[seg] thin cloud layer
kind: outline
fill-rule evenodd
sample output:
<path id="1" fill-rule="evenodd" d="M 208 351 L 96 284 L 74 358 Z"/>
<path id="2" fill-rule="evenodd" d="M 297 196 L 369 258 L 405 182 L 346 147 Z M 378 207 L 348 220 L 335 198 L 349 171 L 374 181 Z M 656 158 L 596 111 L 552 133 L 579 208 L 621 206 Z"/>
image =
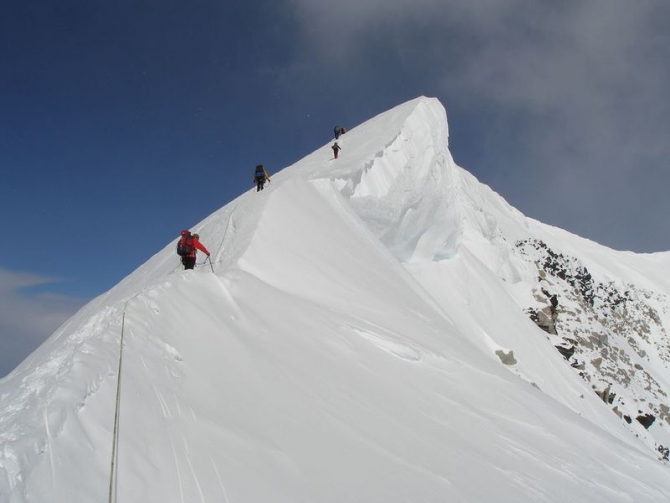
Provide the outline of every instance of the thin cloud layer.
<path id="1" fill-rule="evenodd" d="M 79 308 L 83 305 L 84 300 L 50 293 L 42 293 L 35 295 L 28 295 L 24 289 L 52 284 L 55 280 L 28 273 L 13 272 L 0 268 L 0 377 L 5 376 L 33 351 Z"/>
<path id="2" fill-rule="evenodd" d="M 464 0 L 417 0 L 314 2 L 297 0 L 298 17 L 320 60 L 361 68 L 380 57 L 380 51 L 394 53 L 399 73 L 425 75 L 427 88 L 442 89 L 444 106 L 481 119 L 478 129 L 492 149 L 476 153 L 477 165 L 466 166 L 529 215 L 617 247 L 631 247 L 639 251 L 670 250 L 670 238 L 665 221 L 670 205 L 657 189 L 670 183 L 670 170 L 665 169 L 670 155 L 670 64 L 670 5 L 657 2 L 630 2 L 623 0 L 541 3 L 525 0 L 494 0 L 475 2 Z M 654 205 L 640 203 L 657 197 Z"/>

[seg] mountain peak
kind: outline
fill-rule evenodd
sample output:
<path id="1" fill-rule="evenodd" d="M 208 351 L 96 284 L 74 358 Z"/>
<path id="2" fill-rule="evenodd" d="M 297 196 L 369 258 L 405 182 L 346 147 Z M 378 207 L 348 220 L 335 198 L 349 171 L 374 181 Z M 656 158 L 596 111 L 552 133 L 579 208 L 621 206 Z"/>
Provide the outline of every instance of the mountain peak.
<path id="1" fill-rule="evenodd" d="M 194 227 L 213 255 L 193 271 L 181 271 L 172 242 L 106 294 L 87 305 L 0 384 L 0 501 L 98 501 L 108 496 L 116 396 L 120 393 L 117 470 L 112 484 L 118 500 L 175 502 L 192 501 L 501 501 L 662 501 L 670 491 L 670 478 L 662 460 L 667 444 L 667 328 L 670 318 L 667 286 L 652 277 L 659 258 L 621 254 L 528 219 L 454 163 L 448 148 L 447 116 L 439 101 L 421 96 L 374 118 L 340 136 L 341 156 L 333 160 L 330 142 L 274 176 L 263 192 L 248 191 Z M 116 387 L 121 353 L 123 357 L 121 388 Z"/>

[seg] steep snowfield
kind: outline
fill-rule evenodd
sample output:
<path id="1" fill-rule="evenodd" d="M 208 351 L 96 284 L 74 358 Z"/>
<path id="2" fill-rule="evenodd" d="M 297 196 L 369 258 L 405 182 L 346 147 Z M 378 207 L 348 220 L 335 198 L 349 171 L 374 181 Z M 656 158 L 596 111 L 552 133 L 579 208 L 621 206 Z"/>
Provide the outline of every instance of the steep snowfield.
<path id="1" fill-rule="evenodd" d="M 615 252 L 526 218 L 454 164 L 449 153 L 446 115 L 438 101 L 421 97 L 374 118 L 341 137 L 342 157 L 334 161 L 328 144 L 276 175 L 263 193 L 247 192 L 194 227 L 212 252 L 214 274 L 207 263 L 194 271 L 180 271 L 172 242 L 113 289 L 84 308 L 0 384 L 0 502 L 108 501 L 119 344 L 123 323 L 125 338 L 121 393 L 118 475 L 114 483 L 116 501 L 169 502 L 563 502 L 662 502 L 670 492 L 670 473 L 649 448 L 654 437 L 639 425 L 639 439 L 574 371 L 522 309 L 533 301 L 537 270 L 516 251 L 514 241 L 534 237 L 578 255 L 599 271 L 667 294 L 668 254 L 644 256 Z M 500 362 L 512 351 L 514 364 Z M 667 368 L 659 361 L 658 372 L 667 377 Z"/>

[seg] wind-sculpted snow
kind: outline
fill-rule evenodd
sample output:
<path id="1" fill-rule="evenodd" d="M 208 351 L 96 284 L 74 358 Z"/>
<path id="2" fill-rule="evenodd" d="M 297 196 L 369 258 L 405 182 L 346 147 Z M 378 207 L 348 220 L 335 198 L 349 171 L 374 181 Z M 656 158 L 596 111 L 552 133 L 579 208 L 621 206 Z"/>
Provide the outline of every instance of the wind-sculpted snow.
<path id="1" fill-rule="evenodd" d="M 106 294 L 86 306 L 0 384 L 0 503 L 106 501 L 108 494 L 120 335 L 125 332 L 115 501 L 155 502 L 457 502 L 662 502 L 670 492 L 670 475 L 652 445 L 658 421 L 639 439 L 563 357 L 524 310 L 537 305 L 538 265 L 514 244 L 531 237 L 576 248 L 580 241 L 526 218 L 452 162 L 445 111 L 435 99 L 419 98 L 378 116 L 341 136 L 342 156 L 334 161 L 328 144 L 277 174 L 263 192 L 248 191 L 194 227 L 213 256 L 194 271 L 181 271 L 172 242 Z M 641 261 L 650 269 L 629 274 L 625 281 L 645 280 L 662 327 L 668 326 L 661 286 L 648 273 L 654 263 L 669 264 L 665 257 L 655 256 Z M 597 260 L 605 270 L 621 256 L 593 245 L 586 260 Z"/>

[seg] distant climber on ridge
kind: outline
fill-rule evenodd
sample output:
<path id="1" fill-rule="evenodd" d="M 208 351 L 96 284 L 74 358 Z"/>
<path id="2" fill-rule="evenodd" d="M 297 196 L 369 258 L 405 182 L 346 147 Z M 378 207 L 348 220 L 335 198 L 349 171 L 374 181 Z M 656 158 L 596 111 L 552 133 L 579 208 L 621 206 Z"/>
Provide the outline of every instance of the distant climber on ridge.
<path id="1" fill-rule="evenodd" d="M 334 128 L 334 135 L 336 140 L 340 138 L 339 137 L 347 132 L 346 128 L 342 126 L 336 125 Z"/>
<path id="2" fill-rule="evenodd" d="M 334 153 L 334 158 L 337 159 L 338 157 L 339 151 L 343 149 L 338 145 L 337 140 L 332 147 L 331 147 Z"/>
<path id="3" fill-rule="evenodd" d="M 196 233 L 192 234 L 187 230 L 183 230 L 181 233 L 181 237 L 177 245 L 177 252 L 180 257 L 185 270 L 194 269 L 196 261 L 196 256 L 197 250 L 203 251 L 209 258 L 210 254 L 204 245 L 199 242 L 199 234 Z"/>
<path id="4" fill-rule="evenodd" d="M 257 186 L 257 192 L 263 190 L 266 179 L 268 183 L 270 183 L 270 179 L 262 164 L 258 164 L 255 169 L 253 181 Z"/>

